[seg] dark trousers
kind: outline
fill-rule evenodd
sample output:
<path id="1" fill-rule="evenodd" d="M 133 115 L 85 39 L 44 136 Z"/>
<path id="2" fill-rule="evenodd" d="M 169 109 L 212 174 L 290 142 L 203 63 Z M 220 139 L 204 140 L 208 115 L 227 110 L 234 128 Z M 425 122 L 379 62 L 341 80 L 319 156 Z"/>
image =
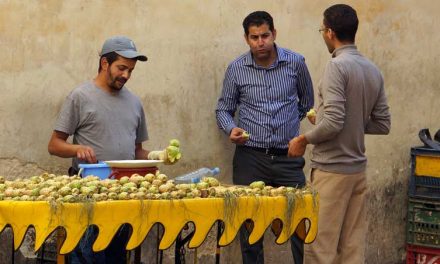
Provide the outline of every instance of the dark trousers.
<path id="1" fill-rule="evenodd" d="M 68 264 L 121 264 L 127 262 L 127 250 L 125 250 L 128 241 L 130 229 L 128 225 L 124 224 L 117 232 L 108 246 L 105 250 L 98 252 L 93 252 L 92 247 L 95 240 L 98 234 L 98 228 L 94 226 L 87 227 L 86 231 L 73 251 L 67 255 L 67 260 Z M 71 176 L 78 174 L 78 168 L 69 167 L 68 174 Z"/>
<path id="2" fill-rule="evenodd" d="M 257 151 L 247 147 L 241 146 L 237 146 L 233 160 L 233 183 L 239 185 L 248 185 L 254 181 L 263 181 L 267 185 L 275 187 L 283 186 L 302 187 L 305 185 L 305 176 L 303 170 L 305 163 L 304 158 L 290 158 L 285 155 L 272 155 Z M 250 245 L 248 241 L 249 236 L 249 232 L 243 225 L 240 229 L 240 242 L 242 253 L 243 263 L 247 264 L 264 263 L 263 238 L 254 244 Z M 294 261 L 295 264 L 302 264 L 304 251 L 303 242 L 295 233 L 291 238 L 291 248 Z"/>
<path id="3" fill-rule="evenodd" d="M 123 225 L 115 235 L 109 245 L 105 250 L 98 252 L 93 252 L 92 246 L 98 234 L 98 229 L 95 227 L 89 227 L 74 250 L 68 255 L 68 264 L 121 264 L 126 263 L 127 256 L 127 252 L 125 248 L 128 241 L 129 228 L 127 225 Z"/>

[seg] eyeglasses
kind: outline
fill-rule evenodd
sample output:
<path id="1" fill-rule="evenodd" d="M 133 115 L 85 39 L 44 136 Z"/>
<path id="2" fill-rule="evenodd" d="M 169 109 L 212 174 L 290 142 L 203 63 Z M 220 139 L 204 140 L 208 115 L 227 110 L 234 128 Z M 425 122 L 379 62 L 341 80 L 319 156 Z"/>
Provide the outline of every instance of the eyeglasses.
<path id="1" fill-rule="evenodd" d="M 323 33 L 321 32 L 326 31 L 330 29 L 331 28 L 324 27 L 326 28 L 321 28 L 317 31 L 319 31 L 319 33 Z"/>

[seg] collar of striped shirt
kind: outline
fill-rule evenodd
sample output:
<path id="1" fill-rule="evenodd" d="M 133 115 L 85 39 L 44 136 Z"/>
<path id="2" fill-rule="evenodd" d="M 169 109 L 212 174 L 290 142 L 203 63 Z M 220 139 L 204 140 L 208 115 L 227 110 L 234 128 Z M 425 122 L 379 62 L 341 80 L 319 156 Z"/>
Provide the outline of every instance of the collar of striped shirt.
<path id="1" fill-rule="evenodd" d="M 253 59 L 251 51 L 248 51 L 247 55 L 245 56 L 243 64 L 246 66 L 252 66 L 257 68 L 261 66 L 258 66 Z M 276 60 L 278 63 L 287 61 L 287 57 L 285 54 L 284 50 L 280 48 L 275 44 L 274 45 L 277 52 L 277 60 Z"/>

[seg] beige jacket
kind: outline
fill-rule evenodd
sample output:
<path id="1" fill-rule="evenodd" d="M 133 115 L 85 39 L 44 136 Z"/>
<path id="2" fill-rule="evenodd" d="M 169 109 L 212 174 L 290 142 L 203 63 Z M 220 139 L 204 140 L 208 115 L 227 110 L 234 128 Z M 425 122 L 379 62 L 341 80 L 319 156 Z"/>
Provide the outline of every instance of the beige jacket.
<path id="1" fill-rule="evenodd" d="M 317 124 L 314 129 L 304 134 L 306 138 L 314 146 L 311 167 L 330 172 L 348 174 L 357 173 L 365 170 L 366 162 L 364 138 L 366 134 L 389 134 L 391 122 L 389 108 L 385 94 L 383 78 L 378 68 L 370 61 L 359 53 L 355 45 L 346 45 L 335 50 L 332 54 L 333 58 L 328 62 L 322 79 L 318 87 L 318 105 Z"/>

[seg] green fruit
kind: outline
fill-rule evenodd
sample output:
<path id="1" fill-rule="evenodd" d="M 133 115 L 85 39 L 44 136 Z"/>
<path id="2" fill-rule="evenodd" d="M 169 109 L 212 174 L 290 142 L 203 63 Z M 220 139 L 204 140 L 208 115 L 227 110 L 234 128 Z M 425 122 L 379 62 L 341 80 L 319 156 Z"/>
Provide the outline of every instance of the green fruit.
<path id="1" fill-rule="evenodd" d="M 171 139 L 169 143 L 170 146 L 180 147 L 180 143 L 179 140 L 175 139 Z"/>

